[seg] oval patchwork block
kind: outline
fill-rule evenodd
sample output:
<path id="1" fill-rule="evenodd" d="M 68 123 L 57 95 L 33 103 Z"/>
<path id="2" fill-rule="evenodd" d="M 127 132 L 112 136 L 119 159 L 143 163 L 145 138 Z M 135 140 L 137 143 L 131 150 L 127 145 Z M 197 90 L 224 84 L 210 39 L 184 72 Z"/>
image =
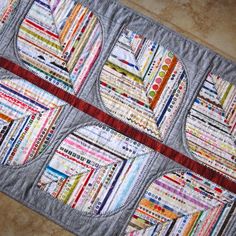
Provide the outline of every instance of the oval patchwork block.
<path id="1" fill-rule="evenodd" d="M 164 175 L 153 182 L 146 191 L 131 219 L 126 230 L 126 235 L 133 236 L 150 235 L 158 235 L 162 236 L 171 235 L 192 235 L 196 236 L 221 235 L 220 233 L 224 228 L 223 224 L 229 221 L 232 214 L 236 206 L 236 195 L 225 190 L 213 183 L 191 172 L 172 172 Z"/>
<path id="2" fill-rule="evenodd" d="M 42 1 L 35 1 L 20 27 L 17 43 L 20 57 L 27 68 L 42 78 L 63 89 L 71 93 L 77 94 L 86 79 L 100 52 L 102 43 L 102 28 L 96 16 L 88 9 L 73 0 L 68 1 L 64 0 L 56 1 L 40 0 Z"/>
<path id="3" fill-rule="evenodd" d="M 127 29 L 123 31 L 111 53 L 100 75 L 100 91 L 102 100 L 105 106 L 114 116 L 143 131 L 155 137 L 160 140 L 164 139 L 180 107 L 186 91 L 187 81 L 186 73 L 182 64 L 173 53 L 157 43 Z"/>
<path id="4" fill-rule="evenodd" d="M 51 160 L 46 167 L 38 184 L 41 190 L 45 191 L 61 201 L 80 211 L 87 212 L 98 215 L 110 212 L 116 210 L 124 205 L 132 195 L 137 185 L 141 182 L 144 175 L 152 153 L 151 149 L 105 126 L 92 125 L 80 128 L 76 130 L 65 138 L 56 151 Z"/>
<path id="5" fill-rule="evenodd" d="M 42 152 L 44 148 L 48 145 L 54 131 L 57 120 L 61 113 L 63 108 L 64 102 L 41 89 L 24 80 L 16 79 L 1 79 L 0 82 L 0 154 L 0 163 L 4 165 L 22 165 L 33 159 Z"/>
<path id="6" fill-rule="evenodd" d="M 236 180 L 236 146 L 235 142 L 236 138 L 236 87 L 218 76 L 211 74 L 209 74 L 193 104 L 187 116 L 186 125 L 186 138 L 189 149 L 193 156 L 206 165 L 235 180 Z"/>

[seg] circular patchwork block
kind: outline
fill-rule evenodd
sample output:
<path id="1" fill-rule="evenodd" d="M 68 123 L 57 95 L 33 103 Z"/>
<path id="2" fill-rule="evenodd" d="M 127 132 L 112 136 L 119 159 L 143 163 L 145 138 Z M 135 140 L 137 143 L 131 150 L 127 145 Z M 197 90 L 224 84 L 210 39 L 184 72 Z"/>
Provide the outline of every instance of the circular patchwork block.
<path id="1" fill-rule="evenodd" d="M 65 90 L 71 93 L 77 94 L 86 79 L 100 52 L 102 44 L 102 28 L 98 19 L 90 10 L 73 0 L 47 1 L 49 0 L 43 0 L 39 1 L 35 1 L 29 11 L 20 27 L 17 42 L 20 57 L 27 68 L 40 77 Z"/>
<path id="2" fill-rule="evenodd" d="M 182 64 L 172 52 L 157 43 L 127 29 L 123 31 L 113 49 L 100 75 L 100 91 L 102 100 L 105 106 L 111 114 L 140 130 L 149 134 L 160 140 L 164 139 L 172 124 L 182 103 L 186 91 L 187 83 L 187 76 Z"/>
<path id="3" fill-rule="evenodd" d="M 126 230 L 126 235 L 132 236 L 151 235 L 202 235 L 206 236 L 211 235 L 222 235 L 220 233 L 224 228 L 223 223 L 226 223 L 229 219 L 236 206 L 236 195 L 231 193 L 202 177 L 192 172 L 182 172 L 179 171 L 171 173 L 165 174 L 153 182 L 146 191 L 131 219 Z"/>
<path id="4" fill-rule="evenodd" d="M 185 132 L 186 132 L 186 138 L 189 149 L 193 156 L 200 161 L 210 167 L 227 176 L 232 179 L 236 180 L 236 142 L 235 144 L 236 136 L 236 87 L 232 84 L 213 74 L 209 74 L 202 86 L 187 116 Z"/>
<path id="5" fill-rule="evenodd" d="M 81 211 L 91 213 L 96 215 L 108 213 L 117 210 L 127 203 L 128 199 L 132 198 L 137 185 L 141 183 L 147 167 L 150 162 L 150 158 L 153 154 L 151 149 L 115 131 L 108 127 L 100 125 L 93 125 L 80 128 L 67 136 L 59 146 L 46 167 L 39 181 L 38 185 L 40 189 L 45 191 L 56 198 L 75 209 Z"/>
<path id="6" fill-rule="evenodd" d="M 5 78 L 0 80 L 0 157 L 0 163 L 4 165 L 22 165 L 38 156 L 48 144 L 54 132 L 56 123 L 63 109 L 64 102 L 50 94 L 26 81 L 20 79 L 10 78 Z"/>

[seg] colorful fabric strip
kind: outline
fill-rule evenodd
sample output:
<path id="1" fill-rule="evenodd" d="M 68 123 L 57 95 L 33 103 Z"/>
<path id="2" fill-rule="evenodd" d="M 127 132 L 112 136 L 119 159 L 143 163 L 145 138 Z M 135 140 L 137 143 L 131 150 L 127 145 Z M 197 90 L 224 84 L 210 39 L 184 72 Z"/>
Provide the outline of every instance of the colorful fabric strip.
<path id="1" fill-rule="evenodd" d="M 168 146 L 145 134 L 121 121 L 116 119 L 94 106 L 59 88 L 44 80 L 16 64 L 4 58 L 0 57 L 0 67 L 1 67 L 19 76 L 41 88 L 54 95 L 83 112 L 106 124 L 111 127 L 115 130 L 147 146 L 173 160 L 189 169 L 198 174 L 206 178 L 230 191 L 236 194 L 236 183 L 210 168 L 203 165 Z"/>
<path id="2" fill-rule="evenodd" d="M 157 179 L 150 185 L 132 217 L 126 230 L 127 235 L 133 236 L 140 235 L 177 235 L 181 236 L 190 235 L 201 236 L 216 235 L 224 229 L 224 223 L 231 217 L 236 205 L 236 195 L 229 192 L 223 189 L 211 182 L 191 172 L 173 172 L 165 175 Z"/>
<path id="3" fill-rule="evenodd" d="M 97 214 L 110 212 L 119 208 L 124 205 L 141 179 L 150 160 L 152 150 L 137 142 L 132 140 L 105 126 L 88 126 L 76 130 L 65 139 L 63 141 L 58 148 L 46 168 L 38 184 L 39 187 L 65 203 L 78 210 Z"/>
<path id="4" fill-rule="evenodd" d="M 187 84 L 187 76 L 182 64 L 173 53 L 166 49 L 162 46 L 127 29 L 122 32 L 102 71 L 100 78 L 100 87 L 101 97 L 105 105 L 108 109 L 115 117 L 124 121 L 138 129 L 147 133 L 155 137 L 160 140 L 164 139 L 178 111 L 185 93 Z"/>
<path id="5" fill-rule="evenodd" d="M 81 87 L 85 81 L 101 50 L 102 38 L 102 31 L 101 26 L 96 16 L 88 9 L 72 0 L 55 0 L 51 1 L 45 0 L 35 0 L 30 10 L 20 27 L 17 43 L 20 57 L 27 68 L 42 78 L 63 89 L 71 93 L 77 94 Z"/>
<path id="6" fill-rule="evenodd" d="M 203 163 L 235 180 L 236 180 L 236 142 L 235 144 L 236 136 L 236 86 L 214 75 L 209 74 L 192 106 L 187 117 L 186 128 L 186 136 L 189 149 L 196 158 Z"/>
<path id="7" fill-rule="evenodd" d="M 1 1 L 0 2 L 0 33 L 4 26 L 4 25 L 8 23 L 11 18 L 12 18 L 15 10 L 19 2 L 19 0 L 3 0 Z"/>

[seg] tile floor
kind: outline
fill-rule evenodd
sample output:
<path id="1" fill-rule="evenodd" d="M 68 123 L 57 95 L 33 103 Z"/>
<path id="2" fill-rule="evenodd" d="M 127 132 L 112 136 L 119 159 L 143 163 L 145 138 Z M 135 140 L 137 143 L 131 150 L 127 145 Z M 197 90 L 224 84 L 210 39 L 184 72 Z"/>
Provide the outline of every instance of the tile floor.
<path id="1" fill-rule="evenodd" d="M 149 0 L 121 0 L 121 2 L 129 7 L 162 23 L 172 29 L 214 50 L 227 58 L 231 59 L 236 62 L 236 19 L 235 15 L 236 9 L 236 0 Z M 15 201 L 0 193 L 0 236 L 66 236 L 73 235 L 64 230 L 59 226 L 48 220 L 44 217 L 38 214 L 33 212 Z"/>

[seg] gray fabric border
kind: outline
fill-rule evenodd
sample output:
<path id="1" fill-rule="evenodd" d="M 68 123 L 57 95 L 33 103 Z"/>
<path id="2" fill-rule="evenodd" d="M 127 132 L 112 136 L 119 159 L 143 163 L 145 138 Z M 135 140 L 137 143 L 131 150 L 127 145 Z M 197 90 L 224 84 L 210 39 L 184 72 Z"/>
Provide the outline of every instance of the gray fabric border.
<path id="1" fill-rule="evenodd" d="M 198 92 L 208 72 L 212 72 L 230 82 L 236 84 L 236 66 L 234 62 L 227 60 L 205 47 L 185 38 L 179 34 L 156 22 L 112 0 L 85 0 L 80 2 L 87 6 L 98 16 L 103 28 L 103 47 L 98 59 L 93 69 L 78 96 L 107 112 L 106 108 L 102 103 L 99 92 L 99 80 L 100 72 L 116 41 L 123 28 L 127 27 L 139 34 L 143 34 L 152 40 L 156 41 L 176 54 L 183 64 L 186 70 L 188 78 L 188 88 L 182 106 L 179 111 L 172 128 L 165 140 L 166 144 L 187 155 L 190 156 L 186 144 L 184 129 L 186 117 L 193 100 Z M 50 160 L 49 158 L 66 135 L 72 132 L 76 127 L 95 122 L 96 120 L 68 105 L 67 104 L 62 114 L 50 145 L 44 151 L 44 152 L 33 161 L 23 166 L 17 167 L 12 167 L 0 166 L 0 190 L 20 202 L 51 219 L 73 233 L 83 236 L 122 235 L 130 217 L 146 189 L 153 180 L 165 173 L 170 172 L 175 169 L 181 169 L 181 166 L 165 157 L 161 155 L 156 154 L 147 170 L 146 176 L 137 188 L 136 196 L 133 197 L 127 205 L 113 213 L 105 215 L 93 216 L 75 210 L 44 193 L 36 187 L 37 180 L 40 176 L 43 169 Z M 24 17 L 30 8 L 33 1 L 21 0 L 13 17 L 6 28 L 0 35 L 0 54 L 7 58 L 24 67 L 18 55 L 16 45 L 16 39 L 19 27 Z M 10 74 L 1 68 L 0 76 L 4 76 Z"/>

